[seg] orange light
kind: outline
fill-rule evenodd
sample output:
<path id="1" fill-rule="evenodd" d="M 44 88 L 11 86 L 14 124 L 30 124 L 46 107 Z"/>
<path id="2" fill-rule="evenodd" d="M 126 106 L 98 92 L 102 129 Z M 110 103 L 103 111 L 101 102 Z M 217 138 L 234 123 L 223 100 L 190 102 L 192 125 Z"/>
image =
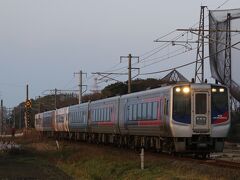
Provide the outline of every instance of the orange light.
<path id="1" fill-rule="evenodd" d="M 190 92 L 190 88 L 188 87 L 184 87 L 183 90 L 183 92 L 187 94 L 188 93 Z"/>

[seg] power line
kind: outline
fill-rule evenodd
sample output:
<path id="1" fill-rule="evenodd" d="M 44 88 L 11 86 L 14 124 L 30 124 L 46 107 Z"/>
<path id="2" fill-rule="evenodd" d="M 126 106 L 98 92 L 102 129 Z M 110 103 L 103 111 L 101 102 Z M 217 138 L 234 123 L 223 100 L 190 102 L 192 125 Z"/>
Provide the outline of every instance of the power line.
<path id="1" fill-rule="evenodd" d="M 220 9 L 220 8 L 230 1 L 231 0 L 227 0 L 225 1 L 221 4 L 221 5 L 216 8 L 216 9 Z"/>
<path id="2" fill-rule="evenodd" d="M 201 59 L 198 59 L 198 60 L 190 62 L 191 63 L 187 63 L 183 65 L 177 66 L 176 67 L 167 69 L 160 71 L 146 73 L 142 73 L 138 75 L 147 75 L 160 73 L 167 72 L 172 70 L 181 68 L 195 63 L 198 61 L 201 61 Z M 226 50 L 228 48 L 224 48 L 226 49 L 223 49 L 213 54 L 207 56 L 202 59 L 204 60 L 212 56 L 214 56 L 219 53 Z M 240 41 L 236 43 L 228 47 L 229 48 L 233 48 L 231 47 L 235 46 L 240 43 Z"/>
<path id="3" fill-rule="evenodd" d="M 157 63 L 165 61 L 169 59 L 180 55 L 188 52 L 197 49 L 196 48 L 186 51 L 175 54 L 171 56 L 165 57 L 167 58 L 160 59 L 160 60 L 146 65 L 140 68 L 145 68 L 149 66 L 153 65 Z"/>

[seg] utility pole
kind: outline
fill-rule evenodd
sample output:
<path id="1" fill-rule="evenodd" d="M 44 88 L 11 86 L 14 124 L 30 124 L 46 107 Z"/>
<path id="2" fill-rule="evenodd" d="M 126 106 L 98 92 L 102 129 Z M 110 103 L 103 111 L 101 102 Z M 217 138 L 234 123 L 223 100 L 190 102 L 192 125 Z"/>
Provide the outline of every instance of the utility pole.
<path id="1" fill-rule="evenodd" d="M 128 93 L 131 93 L 131 86 L 132 82 L 131 84 L 132 80 L 132 71 L 131 73 L 132 69 L 138 69 L 139 71 L 139 68 L 132 68 L 132 58 L 134 58 L 138 59 L 138 63 L 139 61 L 139 56 L 133 56 L 130 54 L 127 56 L 120 56 L 120 63 L 123 58 L 128 58 Z"/>
<path id="2" fill-rule="evenodd" d="M 3 100 L 1 100 L 1 134 L 3 134 Z"/>
<path id="3" fill-rule="evenodd" d="M 57 108 L 57 89 L 55 87 L 54 92 L 54 98 L 55 96 L 54 100 L 54 105 L 56 110 Z"/>
<path id="4" fill-rule="evenodd" d="M 79 75 L 79 86 L 78 84 L 79 88 L 79 104 L 83 103 L 82 102 L 82 87 L 87 85 L 83 85 L 82 76 L 84 74 L 88 75 L 86 74 L 88 73 L 83 73 L 81 69 L 79 72 L 75 72 L 74 75 Z"/>

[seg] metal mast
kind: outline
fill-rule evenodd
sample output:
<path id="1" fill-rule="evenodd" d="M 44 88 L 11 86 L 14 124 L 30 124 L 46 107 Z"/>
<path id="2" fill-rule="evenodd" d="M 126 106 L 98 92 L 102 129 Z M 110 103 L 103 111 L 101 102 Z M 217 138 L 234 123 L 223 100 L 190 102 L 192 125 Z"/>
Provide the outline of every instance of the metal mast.
<path id="1" fill-rule="evenodd" d="M 200 19 L 199 24 L 198 37 L 197 54 L 196 59 L 195 76 L 195 82 L 198 82 L 203 83 L 204 81 L 204 10 L 206 6 L 201 6 Z"/>
<path id="2" fill-rule="evenodd" d="M 231 74 L 231 31 L 230 33 L 231 27 L 231 16 L 229 12 L 227 15 L 227 20 L 226 33 L 226 37 L 225 54 L 224 71 L 224 82 L 230 89 L 231 87 L 231 77 L 232 79 Z"/>

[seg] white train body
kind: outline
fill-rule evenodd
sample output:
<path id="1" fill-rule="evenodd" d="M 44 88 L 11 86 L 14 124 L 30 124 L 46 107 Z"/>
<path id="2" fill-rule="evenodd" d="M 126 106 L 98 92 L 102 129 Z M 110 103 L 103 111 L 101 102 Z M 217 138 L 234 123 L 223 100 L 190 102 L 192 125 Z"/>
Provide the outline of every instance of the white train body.
<path id="1" fill-rule="evenodd" d="M 223 150 L 224 138 L 227 136 L 230 126 L 229 96 L 228 89 L 224 86 L 209 84 L 192 84 L 178 84 L 115 97 L 104 99 L 63 108 L 56 110 L 56 114 L 53 125 L 53 129 L 59 133 L 69 133 L 71 137 L 82 137 L 83 140 L 116 143 L 132 146 L 138 146 L 153 147 L 169 151 L 182 152 L 215 152 Z M 45 131 L 46 129 L 40 127 L 41 123 L 36 123 L 36 127 L 37 131 Z M 36 116 L 36 122 L 40 119 L 41 113 Z"/>

